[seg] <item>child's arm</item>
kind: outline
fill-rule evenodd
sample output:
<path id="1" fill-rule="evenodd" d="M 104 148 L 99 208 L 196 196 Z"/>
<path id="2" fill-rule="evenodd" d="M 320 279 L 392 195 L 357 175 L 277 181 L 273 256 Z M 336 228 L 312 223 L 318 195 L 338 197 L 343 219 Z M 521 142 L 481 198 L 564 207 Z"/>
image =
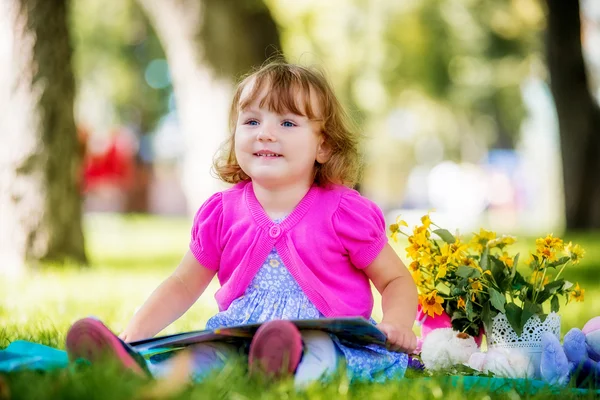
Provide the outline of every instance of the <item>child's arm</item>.
<path id="1" fill-rule="evenodd" d="M 124 331 L 120 336 L 126 343 L 152 337 L 178 318 L 189 309 L 208 286 L 216 272 L 204 267 L 198 262 L 193 254 L 188 250 L 178 267 L 150 296 L 139 310 L 133 317 Z"/>
<path id="2" fill-rule="evenodd" d="M 418 299 L 416 286 L 409 272 L 392 248 L 387 243 L 378 256 L 364 271 L 382 296 L 383 321 L 377 327 L 384 332 L 393 349 L 405 352 L 413 352 L 416 347 L 416 337 L 412 330 L 417 309 Z"/>

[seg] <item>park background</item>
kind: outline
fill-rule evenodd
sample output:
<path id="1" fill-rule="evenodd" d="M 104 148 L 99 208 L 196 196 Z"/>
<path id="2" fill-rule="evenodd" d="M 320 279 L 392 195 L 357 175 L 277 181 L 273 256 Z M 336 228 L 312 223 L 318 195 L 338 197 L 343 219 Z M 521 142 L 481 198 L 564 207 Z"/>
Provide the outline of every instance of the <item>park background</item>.
<path id="1" fill-rule="evenodd" d="M 323 68 L 365 138 L 362 147 L 366 166 L 358 189 L 382 208 L 390 224 L 401 214 L 411 225 L 430 210 L 434 222 L 467 237 L 481 228 L 518 236 L 518 251 L 533 251 L 535 237 L 553 233 L 580 244 L 587 250 L 584 261 L 564 275 L 585 287 L 585 301 L 563 308 L 563 332 L 600 314 L 598 271 L 600 267 L 600 54 L 600 3 L 594 0 L 568 2 L 557 0 L 301 0 L 168 0 L 78 1 L 6 0 L 0 9 L 0 349 L 19 338 L 63 348 L 67 327 L 78 318 L 95 314 L 118 333 L 152 290 L 173 270 L 188 246 L 191 216 L 209 195 L 226 187 L 210 174 L 213 155 L 227 133 L 227 113 L 234 83 L 248 70 L 281 53 L 288 61 Z M 217 287 L 214 283 L 191 310 L 164 332 L 199 329 L 216 310 L 212 295 Z M 394 246 L 403 260 L 408 262 L 402 241 Z"/>

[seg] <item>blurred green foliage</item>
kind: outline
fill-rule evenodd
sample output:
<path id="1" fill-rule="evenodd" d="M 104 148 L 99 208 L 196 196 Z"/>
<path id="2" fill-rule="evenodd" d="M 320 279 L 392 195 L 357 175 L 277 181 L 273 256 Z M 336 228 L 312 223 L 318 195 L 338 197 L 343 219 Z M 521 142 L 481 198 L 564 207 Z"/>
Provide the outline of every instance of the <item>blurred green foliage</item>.
<path id="1" fill-rule="evenodd" d="M 314 0 L 291 2 L 283 0 L 265 0 L 279 27 L 284 51 L 290 61 L 323 66 L 337 88 L 338 93 L 357 121 L 381 129 L 381 121 L 397 108 L 411 109 L 420 117 L 430 119 L 428 128 L 449 145 L 449 157 L 458 157 L 459 135 L 476 135 L 484 138 L 489 146 L 512 147 L 524 115 L 519 86 L 531 74 L 544 76 L 545 71 L 541 58 L 541 35 L 545 25 L 543 10 L 538 0 L 407 0 L 402 2 L 387 0 L 333 0 L 325 2 Z M 152 60 L 165 58 L 160 43 L 136 2 L 132 0 L 107 4 L 98 0 L 79 0 L 72 3 L 71 25 L 75 50 L 75 68 L 79 89 L 80 116 L 105 114 L 97 109 L 114 108 L 114 123 L 131 123 L 139 125 L 144 133 L 152 129 L 162 114 L 167 110 L 171 88 L 152 89 L 144 80 L 144 71 Z M 229 24 L 241 25 L 221 17 L 210 18 L 210 53 L 216 61 L 225 52 L 237 52 L 229 41 Z M 250 20 L 242 24 L 250 32 L 253 24 L 262 22 Z M 265 55 L 273 51 L 265 48 Z"/>
<path id="2" fill-rule="evenodd" d="M 281 27 L 284 47 L 292 61 L 302 60 L 324 64 L 345 101 L 362 120 L 384 117 L 396 108 L 405 107 L 417 111 L 420 117 L 438 120 L 434 129 L 440 136 L 454 138 L 458 135 L 472 134 L 486 137 L 489 145 L 512 147 L 524 114 L 519 85 L 528 75 L 543 73 L 541 58 L 541 34 L 544 27 L 543 10 L 537 0 L 462 0 L 350 1 L 334 0 L 326 2 L 310 0 L 291 5 L 286 1 L 268 0 Z M 456 153 L 458 141 L 452 140 L 449 147 Z"/>
<path id="3" fill-rule="evenodd" d="M 161 88 L 153 88 L 146 83 L 145 74 L 149 64 L 154 60 L 165 60 L 165 55 L 157 37 L 142 11 L 134 0 L 126 0 L 108 3 L 98 0 L 78 0 L 71 2 L 71 32 L 74 49 L 74 69 L 78 87 L 77 114 L 80 123 L 102 129 L 109 129 L 118 125 L 130 125 L 144 133 L 152 130 L 162 115 L 168 110 L 171 90 L 170 84 Z"/>

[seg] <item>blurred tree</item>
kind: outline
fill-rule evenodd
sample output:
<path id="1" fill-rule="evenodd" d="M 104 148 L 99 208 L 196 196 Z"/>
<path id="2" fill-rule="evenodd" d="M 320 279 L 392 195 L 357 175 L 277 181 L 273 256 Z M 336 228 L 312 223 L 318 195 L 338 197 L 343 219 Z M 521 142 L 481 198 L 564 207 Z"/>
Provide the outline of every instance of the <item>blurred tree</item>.
<path id="1" fill-rule="evenodd" d="M 200 204 L 213 193 L 222 187 L 221 183 L 209 176 L 214 151 L 225 138 L 227 131 L 227 116 L 231 98 L 232 82 L 240 74 L 263 63 L 265 59 L 280 51 L 278 31 L 269 11 L 261 0 L 249 0 L 241 2 L 233 0 L 138 0 L 154 27 L 164 47 L 171 73 L 179 122 L 185 138 L 185 145 L 183 186 L 186 193 L 190 212 L 195 212 Z"/>
<path id="2" fill-rule="evenodd" d="M 0 73 L 1 94 L 0 109 L 5 111 L 0 119 L 2 139 L 0 163 L 0 271 L 22 271 L 25 261 L 35 265 L 38 261 L 57 262 L 74 261 L 81 264 L 87 262 L 82 231 L 81 199 L 79 189 L 80 165 L 81 160 L 73 113 L 75 88 L 71 64 L 71 48 L 67 26 L 68 1 L 11 0 L 2 2 L 0 13 L 0 39 L 9 41 L 0 47 L 10 51 Z"/>
<path id="3" fill-rule="evenodd" d="M 70 25 L 74 48 L 73 63 L 78 91 L 76 99 L 77 121 L 93 130 L 109 131 L 116 126 L 129 126 L 142 135 L 152 131 L 161 117 L 168 111 L 170 94 L 172 89 L 169 79 L 164 52 L 156 35 L 145 15 L 134 0 L 125 0 L 113 3 L 108 8 L 105 1 L 97 0 L 79 0 L 71 4 Z"/>
<path id="4" fill-rule="evenodd" d="M 547 56 L 550 75 L 550 84 L 557 110 L 561 141 L 567 229 L 600 229 L 600 186 L 599 182 L 600 168 L 600 109 L 590 92 L 586 68 L 582 54 L 580 9 L 578 1 L 546 0 L 548 21 L 547 38 Z"/>

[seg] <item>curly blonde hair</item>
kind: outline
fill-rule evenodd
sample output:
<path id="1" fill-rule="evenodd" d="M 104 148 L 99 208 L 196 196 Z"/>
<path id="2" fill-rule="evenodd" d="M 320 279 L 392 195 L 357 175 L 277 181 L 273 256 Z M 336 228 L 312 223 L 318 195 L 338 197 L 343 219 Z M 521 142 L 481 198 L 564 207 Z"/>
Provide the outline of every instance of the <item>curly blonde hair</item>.
<path id="1" fill-rule="evenodd" d="M 293 64 L 278 61 L 269 63 L 247 76 L 239 83 L 233 97 L 229 118 L 230 135 L 221 147 L 214 160 L 213 169 L 221 180 L 235 184 L 250 178 L 238 164 L 235 154 L 235 129 L 239 111 L 253 102 L 263 91 L 264 86 L 268 87 L 267 94 L 260 102 L 260 107 L 267 107 L 270 111 L 282 114 L 288 112 L 305 116 L 310 119 L 321 122 L 321 133 L 324 138 L 324 144 L 331 154 L 329 158 L 323 165 L 315 161 L 315 173 L 314 182 L 321 187 L 331 184 L 338 184 L 352 186 L 358 182 L 361 169 L 361 161 L 358 149 L 359 137 L 348 116 L 339 102 L 325 76 L 317 70 Z M 241 102 L 241 93 L 250 82 L 254 82 L 250 92 Z M 311 104 L 311 99 L 317 99 L 318 104 Z M 295 96 L 299 89 L 304 96 Z M 302 104 L 297 104 L 297 98 L 301 98 Z M 320 110 L 317 116 L 315 110 Z"/>

